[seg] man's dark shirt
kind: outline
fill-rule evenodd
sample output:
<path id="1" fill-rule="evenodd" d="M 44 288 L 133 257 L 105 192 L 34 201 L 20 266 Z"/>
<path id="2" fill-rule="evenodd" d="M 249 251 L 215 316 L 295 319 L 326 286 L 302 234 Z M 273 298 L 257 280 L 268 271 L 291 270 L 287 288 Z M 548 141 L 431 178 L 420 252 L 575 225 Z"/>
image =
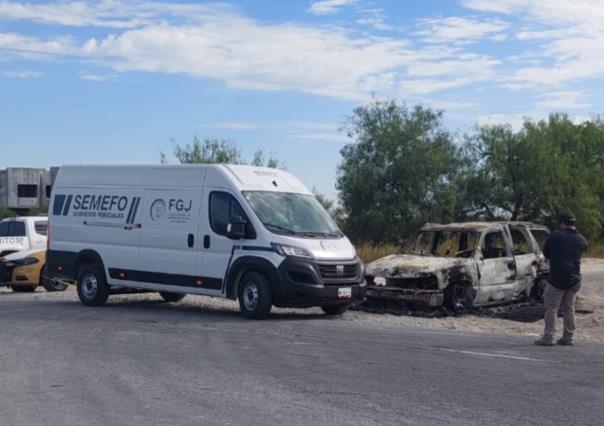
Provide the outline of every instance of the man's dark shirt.
<path id="1" fill-rule="evenodd" d="M 580 268 L 582 255 L 586 250 L 588 245 L 586 239 L 574 229 L 567 228 L 561 231 L 552 232 L 549 236 L 545 243 L 543 253 L 550 263 L 550 274 L 549 281 L 551 285 L 559 289 L 565 290 L 573 287 L 581 282 L 581 275 Z"/>

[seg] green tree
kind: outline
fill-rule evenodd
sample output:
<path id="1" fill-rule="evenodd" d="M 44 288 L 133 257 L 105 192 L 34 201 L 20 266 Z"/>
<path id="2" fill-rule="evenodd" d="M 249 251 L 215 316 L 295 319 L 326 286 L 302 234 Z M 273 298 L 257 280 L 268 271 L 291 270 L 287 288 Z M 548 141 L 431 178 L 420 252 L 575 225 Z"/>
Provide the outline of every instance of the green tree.
<path id="1" fill-rule="evenodd" d="M 254 156 L 250 164 L 254 166 L 266 167 L 273 168 L 284 168 L 284 167 L 274 155 L 271 151 L 267 157 L 263 150 L 260 149 L 255 151 Z"/>
<path id="2" fill-rule="evenodd" d="M 0 207 L 0 219 L 2 219 L 15 216 L 15 213 L 11 210 L 4 207 Z"/>
<path id="3" fill-rule="evenodd" d="M 525 120 L 522 128 L 517 132 L 507 125 L 481 126 L 469 141 L 467 147 L 472 154 L 476 167 L 465 177 L 467 185 L 465 205 L 489 218 L 502 218 L 516 220 L 534 220 L 554 224 L 556 216 L 563 211 L 571 212 L 576 216 L 580 227 L 590 237 L 599 236 L 601 231 L 604 188 L 604 125 L 597 119 L 577 125 L 565 114 L 553 114 L 546 120 L 537 121 Z"/>
<path id="4" fill-rule="evenodd" d="M 456 172 L 460 165 L 459 150 L 453 142 L 452 137 L 442 126 L 442 112 L 419 106 L 409 108 L 394 101 L 374 101 L 369 105 L 356 108 L 345 124 L 345 131 L 357 142 L 346 145 L 341 152 L 343 158 L 338 170 L 337 187 L 344 212 L 346 216 L 345 229 L 354 239 L 375 242 L 397 242 L 407 237 L 427 221 L 447 221 L 454 218 L 459 204 L 459 196 L 450 188 L 456 180 Z"/>
<path id="5" fill-rule="evenodd" d="M 243 160 L 240 150 L 234 145 L 232 141 L 225 139 L 211 139 L 207 138 L 202 140 L 195 136 L 191 144 L 187 144 L 183 147 L 172 140 L 174 147 L 173 154 L 181 164 L 214 164 L 219 163 L 242 164 Z M 166 156 L 162 153 L 162 162 L 167 162 Z"/>
<path id="6" fill-rule="evenodd" d="M 231 141 L 227 139 L 214 139 L 206 138 L 202 140 L 195 136 L 192 143 L 181 146 L 173 140 L 170 140 L 174 146 L 173 154 L 181 164 L 246 164 L 240 149 Z M 284 168 L 277 158 L 271 153 L 267 156 L 263 150 L 259 149 L 254 154 L 254 156 L 250 164 L 256 166 L 276 168 Z M 163 153 L 161 153 L 161 163 L 167 163 L 169 158 Z"/>

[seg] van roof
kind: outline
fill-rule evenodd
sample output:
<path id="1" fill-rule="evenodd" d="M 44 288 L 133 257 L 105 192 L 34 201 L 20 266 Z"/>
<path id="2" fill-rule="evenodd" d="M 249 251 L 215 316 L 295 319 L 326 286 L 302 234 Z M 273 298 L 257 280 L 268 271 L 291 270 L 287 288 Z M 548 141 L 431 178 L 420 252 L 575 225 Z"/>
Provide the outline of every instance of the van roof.
<path id="1" fill-rule="evenodd" d="M 204 169 L 213 171 L 217 174 L 222 176 L 240 191 L 267 191 L 301 193 L 311 195 L 311 191 L 297 178 L 287 171 L 272 168 L 244 165 L 222 164 L 160 164 L 156 165 L 68 165 L 62 166 L 59 175 L 58 181 L 68 180 L 60 183 L 69 185 L 76 181 L 80 185 L 114 185 L 118 175 L 121 181 L 126 181 L 133 186 L 144 186 L 146 178 L 145 172 L 155 171 L 188 170 L 193 176 L 196 170 Z M 98 171 L 103 173 L 93 173 Z"/>

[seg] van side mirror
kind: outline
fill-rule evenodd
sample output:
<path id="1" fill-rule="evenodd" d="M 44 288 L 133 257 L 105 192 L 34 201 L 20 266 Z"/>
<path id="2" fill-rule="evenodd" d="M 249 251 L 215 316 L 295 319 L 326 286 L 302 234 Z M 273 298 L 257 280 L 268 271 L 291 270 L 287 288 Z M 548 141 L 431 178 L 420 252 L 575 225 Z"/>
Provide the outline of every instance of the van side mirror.
<path id="1" fill-rule="evenodd" d="M 246 238 L 247 232 L 247 221 L 239 216 L 231 218 L 230 222 L 227 226 L 227 237 L 235 240 L 242 239 Z"/>

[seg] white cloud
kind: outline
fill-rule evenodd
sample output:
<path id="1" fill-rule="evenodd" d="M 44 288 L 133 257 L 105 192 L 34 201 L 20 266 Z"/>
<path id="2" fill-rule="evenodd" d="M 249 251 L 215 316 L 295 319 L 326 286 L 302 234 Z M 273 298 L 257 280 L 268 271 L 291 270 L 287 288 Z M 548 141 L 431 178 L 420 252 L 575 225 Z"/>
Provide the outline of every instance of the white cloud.
<path id="1" fill-rule="evenodd" d="M 26 70 L 6 70 L 8 71 L 3 71 L 2 73 L 5 77 L 23 79 L 33 79 L 42 77 L 44 74 L 40 72 L 36 71 Z"/>
<path id="2" fill-rule="evenodd" d="M 290 136 L 296 139 L 316 141 L 333 142 L 343 144 L 350 143 L 351 139 L 347 135 L 343 134 L 333 133 L 305 133 L 301 134 L 294 134 Z"/>
<path id="3" fill-rule="evenodd" d="M 357 2 L 357 0 L 322 0 L 313 2 L 309 9 L 309 12 L 319 15 L 323 15 L 336 13 L 341 7 L 347 6 Z"/>
<path id="4" fill-rule="evenodd" d="M 91 26 L 122 29 L 133 28 L 165 22 L 195 21 L 198 17 L 226 11 L 231 9 L 223 4 L 196 4 L 161 2 L 157 2 L 138 0 L 123 2 L 112 0 L 86 1 L 62 1 L 44 4 L 38 4 L 15 2 L 0 0 L 0 18 L 16 20 L 23 20 L 69 26 Z"/>
<path id="5" fill-rule="evenodd" d="M 230 87 L 254 90 L 277 91 L 289 90 L 358 101 L 368 99 L 371 95 L 400 96 L 431 93 L 460 87 L 487 80 L 500 81 L 497 71 L 501 64 L 490 55 L 469 53 L 465 44 L 452 44 L 447 41 L 467 42 L 485 37 L 501 37 L 508 26 L 504 22 L 493 19 L 448 18 L 441 20 L 423 20 L 422 25 L 426 39 L 434 41 L 427 46 L 391 36 L 383 37 L 333 26 L 314 26 L 295 23 L 263 23 L 246 17 L 226 6 L 135 1 L 126 3 L 109 0 L 97 2 L 86 1 L 39 4 L 9 2 L 0 0 L 0 17 L 74 26 L 105 26 L 113 28 L 110 34 L 86 40 L 76 40 L 71 37 L 44 39 L 13 33 L 0 33 L 0 55 L 39 58 L 58 56 L 103 67 L 113 72 L 137 71 L 188 75 L 197 78 L 210 78 L 223 82 Z M 312 5 L 324 11 L 352 3 L 340 0 L 336 2 L 316 2 Z M 362 19 L 383 18 L 381 9 L 359 9 Z M 86 74 L 80 78 L 96 81 L 103 81 L 114 78 L 103 72 Z M 520 77 L 510 78 L 506 84 L 522 86 Z M 381 21 L 364 21 L 368 25 L 379 26 Z"/>
<path id="6" fill-rule="evenodd" d="M 598 78 L 604 76 L 604 57 L 601 53 L 604 45 L 604 4 L 598 0 L 467 0 L 462 0 L 464 6 L 481 11 L 520 15 L 528 27 L 518 32 L 516 36 L 517 40 L 541 41 L 542 64 L 527 66 L 516 69 L 508 79 L 507 87 L 516 88 L 533 88 L 541 86 L 561 87 L 571 82 L 591 78 Z"/>
<path id="7" fill-rule="evenodd" d="M 571 109 L 578 109 L 587 108 L 592 105 L 581 100 L 585 97 L 585 92 L 578 90 L 574 91 L 560 91 L 547 93 L 541 95 L 542 100 L 536 103 L 537 107 L 555 109 L 553 110 L 563 111 Z"/>
<path id="8" fill-rule="evenodd" d="M 223 122 L 219 123 L 215 123 L 201 124 L 202 127 L 222 129 L 231 130 L 256 130 L 260 128 L 258 124 L 246 122 Z"/>
<path id="9" fill-rule="evenodd" d="M 495 125 L 509 125 L 513 129 L 517 131 L 521 129 L 523 125 L 525 120 L 530 116 L 534 116 L 533 114 L 529 114 L 525 115 L 521 114 L 489 114 L 487 115 L 482 115 L 478 116 L 477 121 L 477 125 L 481 126 L 488 125 L 488 126 Z"/>
<path id="10" fill-rule="evenodd" d="M 79 77 L 84 80 L 98 82 L 102 82 L 115 80 L 118 76 L 114 74 L 83 74 Z"/>
<path id="11" fill-rule="evenodd" d="M 426 42 L 439 44 L 449 42 L 473 42 L 481 40 L 488 36 L 497 41 L 501 40 L 505 36 L 501 33 L 509 29 L 509 24 L 497 19 L 480 20 L 476 19 L 460 17 L 448 17 L 446 18 L 437 18 L 423 19 L 419 20 L 419 24 L 420 30 L 415 33 Z"/>
<path id="12" fill-rule="evenodd" d="M 223 8 L 204 14 L 197 10 L 196 25 L 162 23 L 118 31 L 102 38 L 77 42 L 69 37 L 45 40 L 18 34 L 0 34 L 0 52 L 10 52 L 14 55 L 59 55 L 95 63 L 120 72 L 139 71 L 180 74 L 221 80 L 231 87 L 258 90 L 294 90 L 307 93 L 357 100 L 367 99 L 371 94 L 425 93 L 471 83 L 484 78 L 486 69 L 497 64 L 482 56 L 466 54 L 457 48 L 415 48 L 406 40 L 355 33 L 336 27 L 323 28 L 292 23 L 278 24 L 262 24 Z M 431 69 L 441 70 L 432 77 L 445 81 L 427 85 L 423 81 L 414 81 L 419 69 Z M 105 75 L 91 73 L 86 79 L 97 81 L 109 79 Z M 92 15 L 87 19 L 98 20 L 99 16 Z M 401 93 L 401 81 L 405 91 Z M 425 76 L 429 71 L 420 71 Z M 467 69 L 476 70 L 468 74 Z M 65 6 L 72 3 L 59 3 Z"/>

